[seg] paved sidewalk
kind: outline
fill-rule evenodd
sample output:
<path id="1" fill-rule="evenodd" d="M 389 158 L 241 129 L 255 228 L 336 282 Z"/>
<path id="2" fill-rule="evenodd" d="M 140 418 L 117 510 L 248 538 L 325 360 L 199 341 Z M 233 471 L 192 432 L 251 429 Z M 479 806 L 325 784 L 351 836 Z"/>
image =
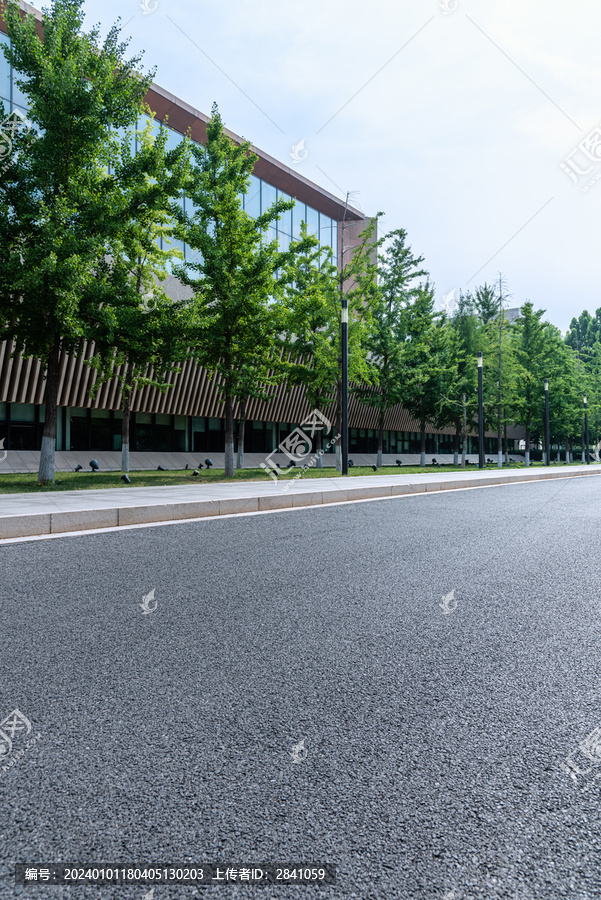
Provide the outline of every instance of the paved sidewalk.
<path id="1" fill-rule="evenodd" d="M 304 478 L 284 477 L 276 484 L 272 480 L 217 484 L 195 484 L 167 487 L 122 488 L 34 494 L 29 493 L 0 495 L 0 539 L 207 517 L 397 496 L 409 494 L 562 478 L 601 475 L 601 466 L 581 466 L 523 469 L 518 471 L 488 470 L 461 473 L 395 474 L 358 477 Z"/>

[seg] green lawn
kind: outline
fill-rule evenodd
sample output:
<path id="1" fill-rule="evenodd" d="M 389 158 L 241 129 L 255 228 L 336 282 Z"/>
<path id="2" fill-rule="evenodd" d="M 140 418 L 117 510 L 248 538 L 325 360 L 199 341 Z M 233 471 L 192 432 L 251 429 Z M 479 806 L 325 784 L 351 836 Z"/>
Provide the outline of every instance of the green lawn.
<path id="1" fill-rule="evenodd" d="M 155 471 L 133 471 L 129 473 L 132 485 L 127 485 L 121 482 L 121 472 L 61 472 L 56 474 L 55 484 L 48 486 L 37 486 L 37 474 L 14 474 L 0 475 L 0 493 L 42 492 L 102 488 L 116 488 L 150 486 L 164 486 L 242 481 L 267 481 L 268 477 L 261 468 L 238 470 L 233 478 L 225 478 L 223 469 L 210 469 L 201 469 L 199 476 L 194 477 L 191 470 Z M 416 466 L 384 466 L 377 470 L 379 474 L 402 474 L 451 472 L 457 474 L 477 471 L 477 465 L 468 465 L 465 470 L 449 465 L 437 467 L 427 466 L 423 468 Z M 338 474 L 332 466 L 324 469 L 311 468 L 304 473 L 298 468 L 288 470 L 281 475 L 282 481 L 299 476 L 305 478 L 333 477 Z M 349 470 L 349 476 L 356 477 L 374 474 L 372 467 L 354 467 Z M 524 468 L 523 463 L 509 465 L 510 470 Z M 498 471 L 495 464 L 484 467 L 492 471 Z M 541 467 L 542 463 L 534 462 L 531 467 Z"/>

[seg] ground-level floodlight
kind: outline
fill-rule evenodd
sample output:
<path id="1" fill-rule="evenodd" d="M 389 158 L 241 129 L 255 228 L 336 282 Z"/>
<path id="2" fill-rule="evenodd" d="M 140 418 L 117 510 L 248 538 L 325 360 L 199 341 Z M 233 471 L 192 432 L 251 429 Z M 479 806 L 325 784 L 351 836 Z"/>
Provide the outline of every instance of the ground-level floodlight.
<path id="1" fill-rule="evenodd" d="M 372 465 L 372 468 L 374 472 L 377 471 L 377 465 Z"/>
<path id="2" fill-rule="evenodd" d="M 160 465 L 157 467 L 157 471 L 167 471 L 166 468 Z"/>
<path id="3" fill-rule="evenodd" d="M 94 459 L 89 462 L 90 468 L 91 468 L 93 472 L 99 470 L 99 466 L 98 462 Z"/>
<path id="4" fill-rule="evenodd" d="M 130 478 L 127 474 L 123 474 L 121 477 L 121 482 L 122 480 L 125 484 L 129 484 L 131 483 L 131 479 Z"/>
<path id="5" fill-rule="evenodd" d="M 205 466 L 206 464 L 207 468 L 211 468 L 211 467 L 213 464 L 212 460 L 210 458 L 206 458 L 205 461 Z"/>
<path id="6" fill-rule="evenodd" d="M 402 467 L 402 461 L 398 459 L 396 461 L 396 465 L 400 467 L 401 465 Z"/>
<path id="7" fill-rule="evenodd" d="M 195 477 L 199 476 L 199 472 L 198 469 L 195 469 L 192 474 L 193 474 L 193 477 Z"/>
<path id="8" fill-rule="evenodd" d="M 348 460 L 348 465 L 349 467 L 353 467 L 354 465 L 354 461 L 351 459 Z"/>
<path id="9" fill-rule="evenodd" d="M 189 469 L 189 465 L 190 464 L 186 463 L 185 468 L 185 470 L 188 470 Z"/>
<path id="10" fill-rule="evenodd" d="M 78 472 L 82 470 L 83 468 L 84 467 L 80 464 L 76 466 L 75 471 L 76 472 Z"/>

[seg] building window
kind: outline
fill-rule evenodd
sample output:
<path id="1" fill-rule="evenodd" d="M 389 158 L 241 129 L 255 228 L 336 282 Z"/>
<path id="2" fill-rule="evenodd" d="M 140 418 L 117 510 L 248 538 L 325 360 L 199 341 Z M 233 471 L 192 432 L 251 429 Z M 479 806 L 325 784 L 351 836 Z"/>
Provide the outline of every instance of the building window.
<path id="1" fill-rule="evenodd" d="M 261 185 L 261 210 L 262 214 L 268 211 L 269 208 L 276 202 L 277 196 L 277 191 L 276 187 L 262 180 Z"/>
<path id="2" fill-rule="evenodd" d="M 225 448 L 224 425 L 224 420 L 216 418 L 209 418 L 208 423 L 207 444 L 208 442 L 207 451 L 210 452 L 223 452 Z"/>
<path id="3" fill-rule="evenodd" d="M 10 66 L 8 62 L 5 58 L 1 48 L 6 45 L 10 45 L 10 41 L 6 34 L 0 32 L 0 100 L 4 101 L 5 110 L 8 112 L 10 104 L 10 95 L 11 79 Z"/>
<path id="4" fill-rule="evenodd" d="M 307 223 L 308 233 L 313 235 L 319 238 L 319 215 L 318 211 L 307 205 Z"/>
<path id="5" fill-rule="evenodd" d="M 255 176 L 251 174 L 251 181 L 249 189 L 244 199 L 244 208 L 247 213 L 254 218 L 258 217 L 261 212 L 261 180 Z"/>
<path id="6" fill-rule="evenodd" d="M 88 409 L 72 409 L 68 415 L 68 419 L 70 428 L 68 444 L 70 450 L 81 451 L 89 449 L 88 420 Z"/>
<path id="7" fill-rule="evenodd" d="M 152 451 L 155 449 L 154 444 L 154 430 L 152 422 L 152 414 L 148 413 L 136 412 L 134 417 L 135 421 L 135 427 L 134 431 L 135 437 L 133 444 L 136 451 Z"/>
<path id="8" fill-rule="evenodd" d="M 292 211 L 292 236 L 294 240 L 300 239 L 301 231 L 301 223 L 306 221 L 306 204 L 297 200 Z"/>

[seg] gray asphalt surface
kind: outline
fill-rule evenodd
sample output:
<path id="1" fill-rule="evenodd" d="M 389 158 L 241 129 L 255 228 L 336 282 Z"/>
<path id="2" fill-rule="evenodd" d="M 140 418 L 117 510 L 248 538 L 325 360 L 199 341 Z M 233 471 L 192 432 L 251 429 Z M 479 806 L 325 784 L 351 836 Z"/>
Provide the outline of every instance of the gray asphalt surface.
<path id="1" fill-rule="evenodd" d="M 14 863 L 54 862 L 144 865 L 218 861 L 231 864 L 330 862 L 338 867 L 336 887 L 321 887 L 155 887 L 153 900 L 200 897 L 350 898 L 588 900 L 601 894 L 601 782 L 591 774 L 574 781 L 561 768 L 566 758 L 601 722 L 601 624 L 599 591 L 600 477 L 481 489 L 0 546 L 0 719 L 18 707 L 40 738 L 0 778 L 0 898 L 143 900 L 149 886 L 15 887 Z M 138 604 L 154 588 L 156 611 L 145 615 Z M 291 748 L 304 738 L 307 756 L 295 764 Z M 440 604 L 451 591 L 450 608 L 446 615 Z"/>

